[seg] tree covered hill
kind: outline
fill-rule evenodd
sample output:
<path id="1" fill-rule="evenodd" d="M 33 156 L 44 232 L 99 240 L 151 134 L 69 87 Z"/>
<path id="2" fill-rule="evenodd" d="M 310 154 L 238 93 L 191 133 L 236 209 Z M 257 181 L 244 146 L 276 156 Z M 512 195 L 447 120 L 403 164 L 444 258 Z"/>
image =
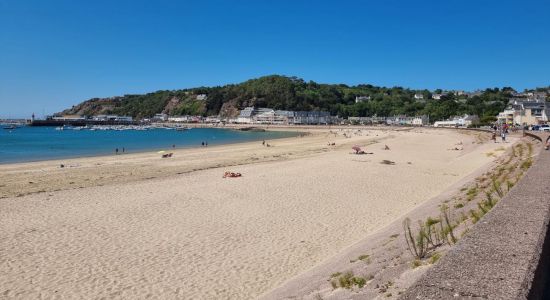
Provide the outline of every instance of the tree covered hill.
<path id="1" fill-rule="evenodd" d="M 204 87 L 167 91 L 161 91 L 140 95 L 129 95 L 107 98 L 93 98 L 64 111 L 60 114 L 77 114 L 87 116 L 102 114 L 128 115 L 137 118 L 150 117 L 157 113 L 165 113 L 171 115 L 220 115 L 224 117 L 235 117 L 241 109 L 248 106 L 263 107 L 285 110 L 306 111 L 310 110 L 328 111 L 333 115 L 338 115 L 342 117 L 357 116 L 430 115 L 431 120 L 443 119 L 453 115 L 468 114 L 476 114 L 487 119 L 492 118 L 505 108 L 514 91 L 512 88 L 497 88 L 489 89 L 470 97 L 449 92 L 444 94 L 440 89 L 433 92 L 444 95 L 438 100 L 430 99 L 432 94 L 429 90 L 413 90 L 400 87 L 387 88 L 364 84 L 353 86 L 342 84 L 322 84 L 311 81 L 307 82 L 299 78 L 275 75 L 271 75 L 236 84 L 213 87 Z M 356 104 L 356 96 L 370 97 L 370 99 Z M 422 94 L 424 99 L 415 99 L 414 94 Z"/>

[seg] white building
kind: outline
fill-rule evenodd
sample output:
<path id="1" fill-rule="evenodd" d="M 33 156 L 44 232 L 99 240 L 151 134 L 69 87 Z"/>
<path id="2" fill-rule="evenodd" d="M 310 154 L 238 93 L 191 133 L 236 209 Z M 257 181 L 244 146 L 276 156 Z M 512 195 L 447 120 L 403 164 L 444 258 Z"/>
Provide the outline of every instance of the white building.
<path id="1" fill-rule="evenodd" d="M 247 107 L 242 110 L 241 110 L 239 115 L 237 118 L 236 122 L 239 123 L 248 124 L 252 122 L 252 116 L 254 112 L 254 107 Z"/>
<path id="2" fill-rule="evenodd" d="M 444 94 L 432 94 L 432 99 L 437 100 L 441 100 L 441 99 L 443 95 Z"/>
<path id="3" fill-rule="evenodd" d="M 520 101 L 516 99 L 511 103 L 509 107 L 499 114 L 497 118 L 500 123 L 524 125 L 534 125 L 544 123 L 550 121 L 550 106 L 544 101 Z"/>
<path id="4" fill-rule="evenodd" d="M 128 122 L 132 122 L 133 120 L 134 119 L 130 116 L 126 116 L 110 115 L 97 115 L 92 117 L 92 120 L 97 121 L 113 121 Z"/>
<path id="5" fill-rule="evenodd" d="M 190 120 L 189 117 L 190 116 L 170 116 L 172 117 L 168 117 L 168 121 L 171 122 L 188 122 Z"/>
<path id="6" fill-rule="evenodd" d="M 207 100 L 207 95 L 205 94 L 199 94 L 196 96 L 196 100 L 200 100 L 201 101 Z"/>
<path id="7" fill-rule="evenodd" d="M 369 96 L 356 96 L 355 99 L 355 103 L 365 102 L 370 100 L 372 98 Z"/>
<path id="8" fill-rule="evenodd" d="M 168 115 L 163 113 L 159 113 L 161 114 L 155 114 L 153 118 L 152 119 L 152 120 L 157 121 L 168 121 Z"/>
<path id="9" fill-rule="evenodd" d="M 423 116 L 418 116 L 414 117 L 412 121 L 412 125 L 417 126 L 424 126 L 429 124 L 429 117 L 425 115 L 421 115 Z"/>
<path id="10" fill-rule="evenodd" d="M 132 122 L 133 120 L 134 119 L 130 116 L 117 116 L 115 119 L 115 121 L 128 122 Z"/>
<path id="11" fill-rule="evenodd" d="M 434 123 L 434 127 L 465 127 L 479 123 L 479 119 L 478 116 L 474 115 L 467 115 L 467 114 L 463 116 L 456 116 L 449 120 L 441 121 L 437 121 Z"/>
<path id="12" fill-rule="evenodd" d="M 52 117 L 53 120 L 68 121 L 74 121 L 81 120 L 85 120 L 85 118 L 79 115 L 65 115 L 61 116 L 56 116 Z"/>
<path id="13" fill-rule="evenodd" d="M 217 116 L 208 116 L 207 118 L 206 116 L 205 122 L 210 123 L 217 123 L 221 122 L 220 118 Z"/>
<path id="14" fill-rule="evenodd" d="M 423 94 L 419 93 L 417 93 L 414 95 L 414 99 L 419 100 L 425 99 L 424 98 Z"/>

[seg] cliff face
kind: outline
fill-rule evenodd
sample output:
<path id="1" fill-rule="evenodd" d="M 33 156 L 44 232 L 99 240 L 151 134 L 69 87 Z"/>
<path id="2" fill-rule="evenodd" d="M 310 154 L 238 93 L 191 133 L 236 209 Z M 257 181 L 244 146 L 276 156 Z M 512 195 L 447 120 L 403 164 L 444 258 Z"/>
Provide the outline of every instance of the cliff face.
<path id="1" fill-rule="evenodd" d="M 108 114 L 116 107 L 120 104 L 121 98 L 119 97 L 112 97 L 110 98 L 94 98 L 83 102 L 59 113 L 63 115 L 73 115 L 90 116 L 95 115 Z"/>

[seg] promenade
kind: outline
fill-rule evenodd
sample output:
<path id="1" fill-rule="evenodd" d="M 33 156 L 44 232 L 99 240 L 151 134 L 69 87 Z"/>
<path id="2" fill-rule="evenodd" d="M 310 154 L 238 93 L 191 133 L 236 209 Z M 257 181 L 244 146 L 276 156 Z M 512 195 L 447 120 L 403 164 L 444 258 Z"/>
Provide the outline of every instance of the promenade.
<path id="1" fill-rule="evenodd" d="M 548 171 L 550 167 L 550 151 L 545 151 L 541 142 L 538 157 L 523 179 L 452 249 L 444 258 L 402 295 L 401 299 L 548 299 L 550 295 L 549 287 L 550 263 L 550 237 L 549 233 L 550 211 L 550 187 L 548 183 Z M 533 138 L 545 142 L 549 137 L 549 133 L 528 133 Z"/>

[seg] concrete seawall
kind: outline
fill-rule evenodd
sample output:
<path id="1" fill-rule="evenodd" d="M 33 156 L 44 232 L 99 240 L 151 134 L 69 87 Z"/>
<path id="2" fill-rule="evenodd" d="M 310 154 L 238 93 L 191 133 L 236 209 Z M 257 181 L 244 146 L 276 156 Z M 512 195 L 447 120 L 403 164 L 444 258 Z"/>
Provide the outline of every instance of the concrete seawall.
<path id="1" fill-rule="evenodd" d="M 550 234 L 549 230 L 550 216 L 550 151 L 545 151 L 542 144 L 533 150 L 539 154 L 525 175 L 499 203 L 476 224 L 465 237 L 456 244 L 441 261 L 404 293 L 399 299 L 550 299 Z M 548 139 L 548 134 L 526 133 L 531 137 L 544 142 Z"/>

